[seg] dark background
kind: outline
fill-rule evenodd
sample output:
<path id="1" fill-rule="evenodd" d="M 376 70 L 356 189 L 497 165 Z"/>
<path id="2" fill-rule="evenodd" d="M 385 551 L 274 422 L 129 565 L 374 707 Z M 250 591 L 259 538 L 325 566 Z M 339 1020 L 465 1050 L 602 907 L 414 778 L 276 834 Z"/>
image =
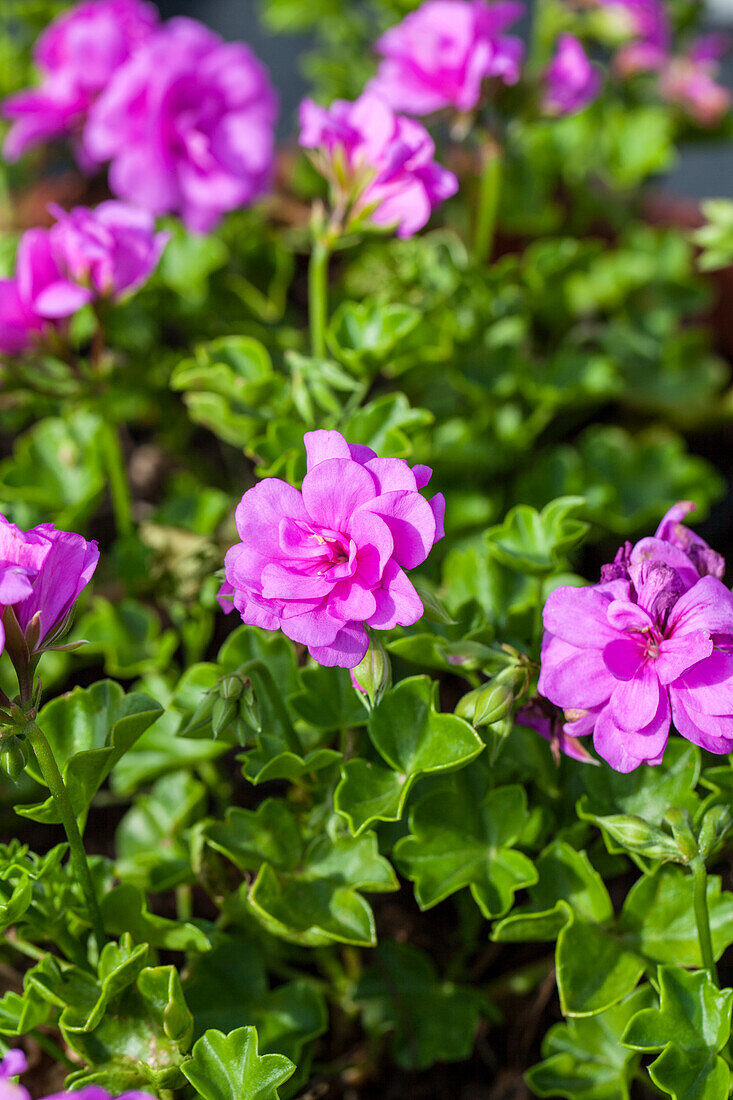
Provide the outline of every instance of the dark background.
<path id="1" fill-rule="evenodd" d="M 312 42 L 307 36 L 272 36 L 263 31 L 259 17 L 257 0 L 157 0 L 163 17 L 181 14 L 201 19 L 228 39 L 243 39 L 249 43 L 270 69 L 281 96 L 281 132 L 283 136 L 294 133 L 297 103 L 309 91 L 300 71 L 300 59 Z M 697 198 L 716 197 L 733 197 L 733 142 L 728 149 L 719 144 L 707 143 L 703 139 L 683 151 L 679 164 L 662 182 L 664 189 L 675 194 Z M 724 65 L 721 82 L 733 90 L 733 4 L 720 3 L 715 29 L 726 28 L 731 33 L 732 50 Z M 728 24 L 719 20 L 726 15 L 726 9 L 729 13 Z"/>

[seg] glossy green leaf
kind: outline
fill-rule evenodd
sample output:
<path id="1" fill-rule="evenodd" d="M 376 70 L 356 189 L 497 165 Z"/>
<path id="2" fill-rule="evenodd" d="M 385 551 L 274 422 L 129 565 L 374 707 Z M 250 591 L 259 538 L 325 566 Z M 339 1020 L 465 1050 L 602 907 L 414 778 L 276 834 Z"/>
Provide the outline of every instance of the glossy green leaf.
<path id="1" fill-rule="evenodd" d="M 428 955 L 411 945 L 385 939 L 374 953 L 371 964 L 359 980 L 353 998 L 361 1006 L 366 1029 L 376 1035 L 391 1034 L 390 1045 L 393 1058 L 401 1068 L 412 1071 L 422 1070 L 437 1062 L 460 1061 L 470 1056 L 481 1016 L 491 1011 L 487 1001 L 476 989 L 440 979 Z"/>
<path id="2" fill-rule="evenodd" d="M 536 882 L 537 874 L 531 860 L 513 847 L 527 823 L 528 817 L 525 791 L 517 785 L 492 789 L 480 799 L 464 784 L 457 783 L 454 790 L 439 790 L 419 800 L 410 812 L 410 835 L 401 839 L 394 848 L 394 857 L 401 872 L 414 882 L 417 901 L 422 909 L 430 908 L 462 888 L 468 887 L 485 918 L 502 916 L 511 906 L 515 892 Z"/>
<path id="3" fill-rule="evenodd" d="M 730 1036 L 733 989 L 718 990 L 707 971 L 689 972 L 675 966 L 662 966 L 659 970 L 660 1004 L 658 1008 L 644 1008 L 629 1021 L 622 1038 L 623 1045 L 644 1053 L 662 1050 L 661 1054 L 649 1067 L 649 1074 L 657 1087 L 677 1100 L 726 1100 L 730 1092 L 731 1074 L 729 1064 L 720 1055 Z"/>
<path id="4" fill-rule="evenodd" d="M 559 1096 L 565 1100 L 629 1100 L 631 1083 L 638 1069 L 640 1057 L 621 1045 L 620 1039 L 629 1020 L 651 1002 L 651 989 L 645 985 L 620 1003 L 591 1018 L 573 1019 L 554 1025 L 545 1036 L 542 1046 L 543 1062 L 531 1067 L 525 1077 L 534 1094 L 541 1097 Z"/>
<path id="5" fill-rule="evenodd" d="M 204 1100 L 261 1100 L 278 1100 L 280 1087 L 292 1076 L 296 1066 L 287 1058 L 276 1054 L 259 1055 L 257 1031 L 254 1027 L 241 1027 L 226 1035 L 219 1031 L 209 1029 L 194 1045 L 191 1059 L 182 1066 L 182 1072 Z"/>
<path id="6" fill-rule="evenodd" d="M 437 683 L 424 675 L 404 680 L 385 694 L 369 718 L 368 730 L 372 743 L 392 771 L 360 760 L 350 762 L 344 766 L 335 797 L 335 808 L 346 818 L 353 833 L 357 835 L 376 820 L 399 820 L 412 783 L 420 774 L 441 772 L 466 764 L 482 751 L 484 744 L 470 725 L 457 717 L 436 711 Z"/>
<path id="7" fill-rule="evenodd" d="M 511 569 L 535 575 L 542 575 L 557 569 L 567 553 L 581 542 L 588 529 L 587 524 L 575 518 L 575 514 L 583 509 L 586 502 L 582 497 L 567 497 L 558 499 L 547 505 L 540 514 L 527 505 L 519 505 L 511 510 L 502 524 L 491 528 L 486 533 L 487 545 L 490 553 L 503 565 Z"/>
<path id="8" fill-rule="evenodd" d="M 141 693 L 126 694 L 120 685 L 111 681 L 101 681 L 86 689 L 79 688 L 50 702 L 41 710 L 38 721 L 48 740 L 64 778 L 72 803 L 78 816 L 84 819 L 95 793 L 124 754 L 135 742 L 161 715 L 162 709 L 156 701 Z M 53 800 L 50 796 L 45 802 L 30 806 L 20 806 L 16 809 L 24 816 L 47 823 L 58 823 L 60 819 Z M 29 773 L 39 782 L 43 780 L 36 761 L 31 760 L 28 766 Z"/>

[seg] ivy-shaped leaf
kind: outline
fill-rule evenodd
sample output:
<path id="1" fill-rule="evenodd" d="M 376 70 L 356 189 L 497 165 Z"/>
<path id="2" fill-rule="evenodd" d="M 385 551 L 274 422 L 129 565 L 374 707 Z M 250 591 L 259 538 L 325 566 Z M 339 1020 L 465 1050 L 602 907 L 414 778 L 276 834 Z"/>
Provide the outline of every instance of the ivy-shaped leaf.
<path id="1" fill-rule="evenodd" d="M 402 681 L 384 696 L 370 717 L 368 728 L 371 741 L 389 768 L 358 759 L 345 764 L 335 796 L 335 807 L 347 820 L 352 833 L 358 835 L 377 820 L 394 821 L 401 817 L 407 796 L 416 778 L 421 774 L 441 772 L 466 764 L 482 751 L 484 744 L 470 724 L 453 715 L 440 713 L 436 708 L 438 683 L 425 676 L 417 676 Z"/>
<path id="2" fill-rule="evenodd" d="M 148 907 L 144 893 L 137 887 L 129 883 L 116 886 L 104 895 L 100 903 L 100 910 L 105 927 L 113 936 L 128 933 L 139 943 L 147 943 L 151 946 L 170 950 L 202 952 L 208 951 L 210 946 L 209 937 L 192 922 L 173 920 L 151 912 Z"/>
<path id="3" fill-rule="evenodd" d="M 502 524 L 491 528 L 486 532 L 488 550 L 501 564 L 513 570 L 534 575 L 543 575 L 556 571 L 569 551 L 580 543 L 588 530 L 588 524 L 573 517 L 586 503 L 584 497 L 561 497 L 548 504 L 540 513 L 528 505 L 518 505 L 511 510 Z"/>
<path id="4" fill-rule="evenodd" d="M 312 1054 L 313 1041 L 327 1029 L 328 1019 L 324 998 L 314 983 L 305 978 L 287 982 L 270 989 L 261 944 L 242 935 L 219 935 L 211 952 L 196 957 L 191 964 L 184 988 L 186 1000 L 194 1016 L 195 1038 L 211 1028 L 226 1033 L 240 1026 L 256 1026 L 261 1052 L 283 1054 L 298 1066 L 297 1074 L 288 1086 L 288 1093 L 305 1081 Z"/>
<path id="5" fill-rule="evenodd" d="M 293 815 L 282 801 L 269 799 L 255 811 L 235 809 L 228 811 L 225 822 L 209 825 L 204 832 L 208 843 L 231 859 L 241 870 L 259 872 L 250 889 L 245 885 L 240 889 L 251 910 L 270 932 L 287 940 L 313 946 L 337 941 L 367 946 L 375 943 L 374 915 L 360 891 L 381 892 L 397 890 L 398 886 L 392 867 L 378 852 L 376 835 L 372 834 L 361 837 L 324 834 L 309 840 L 302 836 Z"/>
<path id="6" fill-rule="evenodd" d="M 524 788 L 517 786 L 500 787 L 489 791 L 480 799 L 467 783 L 458 783 L 455 790 L 438 790 L 420 799 L 410 812 L 410 834 L 397 842 L 393 854 L 400 870 L 415 883 L 415 894 L 421 909 L 428 909 L 462 888 L 469 887 L 472 895 L 485 918 L 501 916 L 510 908 L 515 892 L 537 881 L 537 873 L 531 860 L 513 848 L 529 819 Z"/>
<path id="7" fill-rule="evenodd" d="M 732 1082 L 729 1064 L 720 1055 L 730 1036 L 733 989 L 718 990 L 707 971 L 689 972 L 675 966 L 663 966 L 659 968 L 660 1007 L 642 1009 L 629 1022 L 621 1041 L 626 1047 L 645 1053 L 662 1050 L 661 1054 L 649 1067 L 650 1077 L 657 1087 L 677 1100 L 727 1100 Z"/>
<path id="8" fill-rule="evenodd" d="M 296 1067 L 288 1058 L 277 1054 L 258 1054 L 257 1030 L 253 1027 L 242 1027 L 226 1035 L 219 1031 L 209 1030 L 195 1043 L 191 1059 L 182 1065 L 182 1072 L 204 1100 L 276 1100 L 280 1097 L 278 1090 L 292 1075 Z"/>
<path id="9" fill-rule="evenodd" d="M 356 985 L 353 998 L 362 1009 L 366 1031 L 379 1035 L 391 1033 L 391 1050 L 394 1060 L 401 1068 L 412 1071 L 425 1069 L 434 1063 L 460 1061 L 470 1056 L 481 1016 L 491 1014 L 491 1005 L 477 989 L 441 980 L 428 956 L 412 945 L 385 939 L 375 951 L 370 965 Z"/>
<path id="10" fill-rule="evenodd" d="M 529 1069 L 526 1075 L 527 1083 L 536 1095 L 542 1097 L 560 1097 L 564 1100 L 629 1100 L 631 1082 L 639 1066 L 640 1056 L 621 1046 L 620 1038 L 628 1021 L 652 1001 L 651 987 L 643 986 L 619 1004 L 593 1017 L 570 1020 L 554 1025 L 545 1036 L 542 1046 L 543 1061 Z"/>
<path id="11" fill-rule="evenodd" d="M 633 989 L 644 971 L 664 962 L 694 967 L 702 966 L 693 906 L 691 876 L 677 866 L 663 865 L 657 872 L 640 878 L 626 897 L 622 911 L 617 919 L 603 924 L 574 916 L 559 934 L 556 952 L 557 979 L 562 1009 L 567 1016 L 595 1014 L 614 1004 Z M 708 879 L 708 903 L 714 952 L 716 960 L 733 938 L 733 894 L 721 892 L 720 879 L 711 875 Z"/>
<path id="12" fill-rule="evenodd" d="M 601 877 L 591 864 L 585 852 L 576 850 L 566 842 L 558 840 L 550 844 L 536 860 L 537 882 L 529 888 L 530 904 L 518 908 L 493 926 L 492 939 L 499 942 L 554 941 L 575 912 L 582 919 L 597 923 L 604 923 L 612 918 L 613 910 L 608 893 Z"/>
<path id="13" fill-rule="evenodd" d="M 121 757 L 160 716 L 163 710 L 156 701 L 140 693 L 126 694 L 120 685 L 111 681 L 101 681 L 86 689 L 76 688 L 68 694 L 53 700 L 41 709 L 38 721 L 51 746 L 62 773 L 77 816 L 84 819 L 94 795 Z M 53 798 L 49 797 L 44 803 L 16 807 L 19 814 L 44 823 L 59 823 L 60 818 Z M 32 757 L 28 764 L 28 771 L 37 782 L 44 783 L 36 761 Z"/>

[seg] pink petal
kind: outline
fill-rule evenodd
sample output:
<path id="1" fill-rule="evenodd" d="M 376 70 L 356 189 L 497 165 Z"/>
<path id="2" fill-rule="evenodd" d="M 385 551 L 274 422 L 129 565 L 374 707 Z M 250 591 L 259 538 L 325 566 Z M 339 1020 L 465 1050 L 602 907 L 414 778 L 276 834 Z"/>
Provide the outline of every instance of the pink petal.
<path id="1" fill-rule="evenodd" d="M 641 664 L 632 679 L 618 681 L 610 699 L 610 708 L 615 724 L 625 731 L 632 732 L 647 726 L 654 718 L 660 703 L 660 684 L 652 661 L 648 660 Z"/>
<path id="2" fill-rule="evenodd" d="M 40 315 L 52 319 L 58 319 L 70 316 L 92 300 L 93 295 L 89 289 L 64 280 L 59 280 L 43 288 L 34 300 L 34 307 Z"/>
<path id="3" fill-rule="evenodd" d="M 387 524 L 394 540 L 394 559 L 405 568 L 412 568 L 422 563 L 426 558 L 435 541 L 436 528 L 435 517 L 429 503 L 416 492 L 395 491 L 383 494 L 365 504 L 363 509 L 381 516 Z"/>
<path id="4" fill-rule="evenodd" d="M 630 732 L 620 729 L 613 720 L 610 706 L 606 707 L 599 716 L 595 726 L 593 743 L 596 750 L 614 769 L 620 772 L 630 772 L 642 763 L 660 763 L 668 739 L 670 723 L 670 710 L 667 692 L 662 692 L 657 713 L 647 727 Z"/>
<path id="5" fill-rule="evenodd" d="M 360 664 L 367 652 L 369 641 L 367 634 L 362 623 L 348 623 L 339 630 L 335 638 L 329 645 L 323 646 L 309 645 L 309 653 L 320 665 L 353 668 Z"/>
<path id="6" fill-rule="evenodd" d="M 368 470 L 352 459 L 325 459 L 306 473 L 302 487 L 303 502 L 311 519 L 324 526 L 343 533 L 349 532 L 351 518 L 358 508 L 368 502 L 372 502 L 376 495 L 375 480 Z"/>
<path id="7" fill-rule="evenodd" d="M 344 437 L 338 431 L 321 429 L 305 433 L 303 438 L 307 457 L 307 467 L 309 471 L 319 463 L 334 458 L 347 459 L 351 457 L 348 444 Z"/>
<path id="8" fill-rule="evenodd" d="M 353 518 L 350 525 L 350 536 L 357 547 L 357 572 L 363 581 L 372 586 L 378 584 L 394 549 L 394 542 L 388 525 L 382 518 L 368 511 L 359 510 Z"/>
<path id="9" fill-rule="evenodd" d="M 601 652 L 594 648 L 579 649 L 556 639 L 557 645 L 553 646 L 547 643 L 543 647 L 542 664 L 539 686 L 540 693 L 561 708 L 584 710 L 606 704 L 617 683 L 606 667 Z"/>
<path id="10" fill-rule="evenodd" d="M 355 577 L 351 579 L 342 581 L 335 586 L 328 599 L 328 608 L 331 615 L 344 621 L 364 621 L 370 618 L 375 612 L 377 606 L 375 596 L 370 587 L 366 586 L 359 578 Z"/>
<path id="11" fill-rule="evenodd" d="M 415 476 L 405 460 L 393 458 L 377 458 L 368 460 L 365 464 L 366 468 L 374 475 L 377 485 L 377 492 L 380 494 L 391 491 L 400 490 L 417 491 L 417 486 Z"/>
<path id="12" fill-rule="evenodd" d="M 382 630 L 390 630 L 398 625 L 405 626 L 413 625 L 423 616 L 424 608 L 416 590 L 407 576 L 394 562 L 390 560 L 383 577 L 383 586 L 375 591 L 376 609 L 368 621 L 368 626 Z"/>
<path id="13" fill-rule="evenodd" d="M 659 656 L 655 661 L 655 667 L 661 684 L 670 684 L 692 667 L 712 654 L 713 642 L 707 631 L 695 631 L 688 634 L 666 638 L 659 645 Z"/>
<path id="14" fill-rule="evenodd" d="M 671 611 L 668 622 L 668 629 L 676 635 L 702 630 L 712 634 L 719 633 L 733 633 L 733 596 L 721 581 L 715 577 L 709 575 L 702 578 L 680 598 Z"/>
<path id="15" fill-rule="evenodd" d="M 649 614 L 641 607 L 627 600 L 614 600 L 609 605 L 607 615 L 609 624 L 615 631 L 644 631 L 653 628 L 654 624 Z"/>
<path id="16" fill-rule="evenodd" d="M 645 643 L 630 637 L 621 637 L 611 642 L 603 649 L 603 658 L 607 668 L 617 680 L 630 681 L 639 671 L 645 659 Z"/>
<path id="17" fill-rule="evenodd" d="M 607 596 L 593 587 L 560 586 L 550 593 L 545 604 L 543 619 L 546 630 L 567 642 L 578 646 L 602 649 L 618 637 L 618 631 L 611 628 L 608 623 L 607 616 L 610 601 Z"/>
<path id="18" fill-rule="evenodd" d="M 689 741 L 713 753 L 724 754 L 733 751 L 733 715 L 710 715 L 697 710 L 692 705 L 694 699 L 691 693 L 679 690 L 675 684 L 670 688 L 673 722 L 678 732 Z"/>
<path id="19" fill-rule="evenodd" d="M 444 524 L 445 510 L 445 499 L 442 493 L 438 493 L 428 501 L 435 519 L 436 526 L 435 543 L 445 536 Z"/>

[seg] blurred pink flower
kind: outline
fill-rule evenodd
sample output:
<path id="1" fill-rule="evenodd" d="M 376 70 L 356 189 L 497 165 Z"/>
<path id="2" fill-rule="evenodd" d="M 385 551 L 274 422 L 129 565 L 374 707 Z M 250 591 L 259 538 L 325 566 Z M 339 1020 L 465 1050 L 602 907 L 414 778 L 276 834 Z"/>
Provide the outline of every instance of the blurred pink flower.
<path id="1" fill-rule="evenodd" d="M 571 34 L 559 35 L 555 55 L 545 72 L 544 81 L 543 109 L 549 114 L 562 116 L 579 112 L 597 98 L 601 84 L 600 75 L 589 59 L 580 41 Z"/>
<path id="2" fill-rule="evenodd" d="M 84 0 L 56 18 L 40 36 L 34 50 L 34 58 L 41 72 L 41 82 L 38 87 L 25 90 L 5 100 L 2 113 L 14 123 L 5 139 L 4 154 L 10 160 L 17 159 L 29 146 L 78 130 L 95 98 L 141 43 L 153 33 L 158 21 L 156 5 L 139 0 Z"/>
<path id="3" fill-rule="evenodd" d="M 95 298 L 111 297 L 118 299 L 133 292 L 152 274 L 168 238 L 168 233 L 155 233 L 152 215 L 119 202 L 107 202 L 94 209 L 79 207 L 67 213 L 57 207 L 50 207 L 58 220 L 50 229 L 32 229 L 23 234 L 19 244 L 14 278 L 0 281 L 0 354 L 13 355 L 28 350 L 51 327 L 59 325 Z"/>
<path id="4" fill-rule="evenodd" d="M 440 493 L 428 501 L 420 493 L 432 474 L 427 466 L 410 467 L 403 459 L 378 458 L 368 446 L 350 445 L 338 431 L 317 430 L 304 435 L 308 464 L 301 492 L 279 479 L 267 479 L 245 493 L 235 513 L 240 540 L 226 555 L 224 593 L 233 594 L 233 605 L 246 623 L 268 630 L 280 630 L 294 641 L 305 645 L 318 664 L 354 668 L 361 662 L 369 645 L 365 625 L 381 631 L 417 622 L 423 614 L 423 604 L 405 572 L 424 562 L 434 543 L 443 536 L 444 499 Z"/>
<path id="5" fill-rule="evenodd" d="M 709 127 L 716 126 L 730 109 L 731 97 L 730 91 L 714 79 L 718 73 L 720 60 L 728 48 L 727 35 L 711 34 L 698 39 L 685 54 L 669 59 L 661 69 L 659 86 L 662 97 L 679 106 L 700 126 Z"/>
<path id="6" fill-rule="evenodd" d="M 354 102 L 337 100 L 327 109 L 307 98 L 300 105 L 300 145 L 315 151 L 313 161 L 331 185 L 335 206 L 347 206 L 351 222 L 364 218 L 379 227 L 395 228 L 398 236 L 409 237 L 425 225 L 435 207 L 456 192 L 458 185 L 455 175 L 434 161 L 435 146 L 427 131 L 419 122 L 395 114 L 389 106 L 375 95 L 366 93 Z"/>
<path id="7" fill-rule="evenodd" d="M 517 83 L 525 47 L 519 38 L 505 35 L 504 31 L 524 13 L 525 5 L 513 0 L 427 0 L 419 8 L 382 35 L 374 47 L 383 58 L 376 76 L 367 87 L 367 91 L 382 96 L 394 109 L 415 115 L 424 115 L 450 106 L 462 112 L 473 110 L 480 102 L 485 79 L 496 78 L 507 84 Z"/>
<path id="8" fill-rule="evenodd" d="M 277 99 L 265 67 L 244 43 L 227 43 L 194 19 L 173 18 L 137 51 L 128 63 L 118 70 L 91 110 L 83 135 L 84 154 L 94 163 L 110 162 L 109 182 L 113 193 L 155 214 L 178 213 L 191 230 L 205 232 L 213 228 L 226 212 L 252 202 L 266 191 L 272 177 Z"/>

